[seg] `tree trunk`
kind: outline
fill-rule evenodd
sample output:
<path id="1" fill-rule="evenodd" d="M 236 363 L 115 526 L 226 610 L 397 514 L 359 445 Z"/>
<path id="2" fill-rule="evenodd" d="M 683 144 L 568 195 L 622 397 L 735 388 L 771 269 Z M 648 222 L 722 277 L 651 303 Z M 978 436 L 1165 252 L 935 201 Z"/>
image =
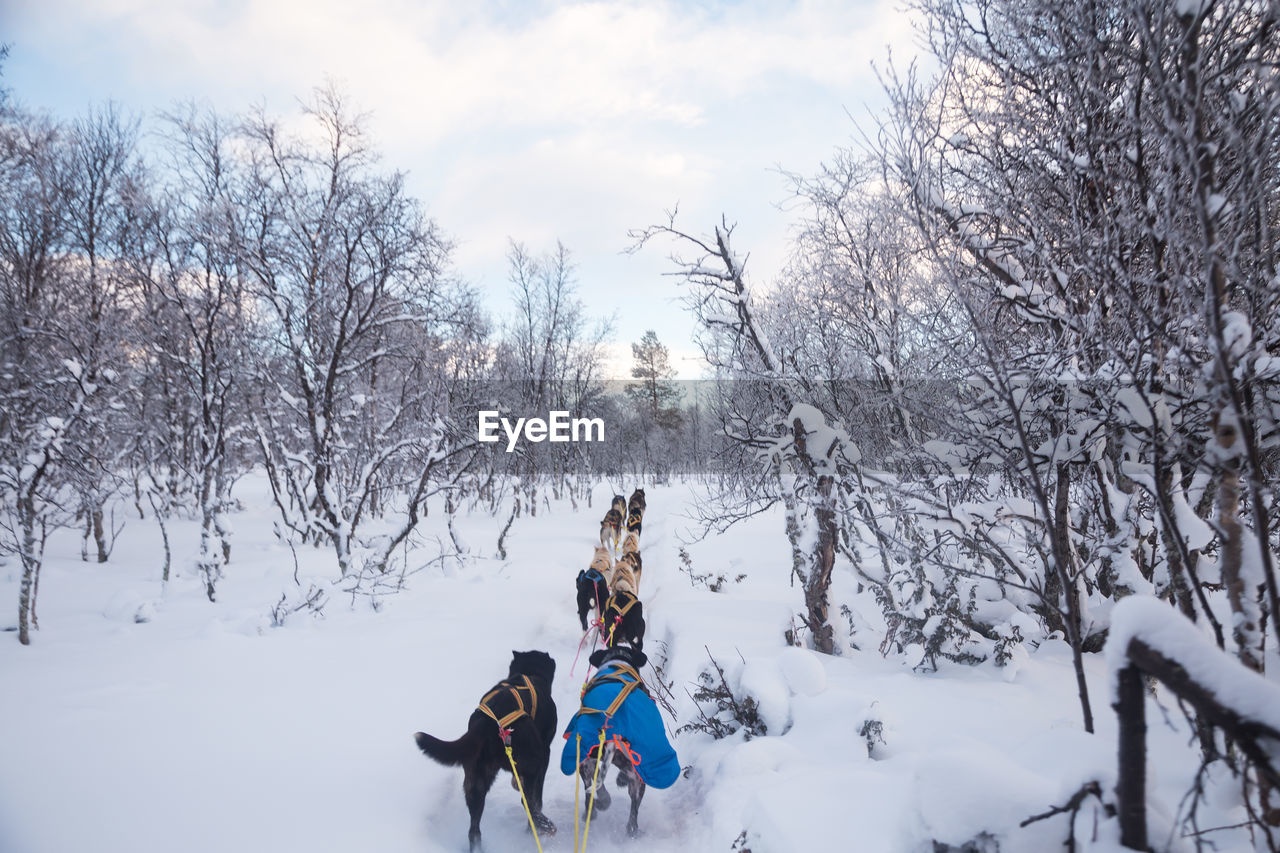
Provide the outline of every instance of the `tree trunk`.
<path id="1" fill-rule="evenodd" d="M 804 476 L 810 480 L 811 488 L 803 488 L 801 498 L 810 505 L 816 529 L 811 553 L 805 556 L 804 596 L 808 626 L 812 634 L 815 650 L 825 654 L 834 654 L 834 632 L 828 620 L 828 593 L 833 566 L 837 533 L 833 490 L 834 480 L 833 476 L 820 470 L 807 445 L 807 436 L 802 420 L 796 417 L 792 423 L 793 445 Z"/>
<path id="2" fill-rule="evenodd" d="M 448 530 L 452 544 L 459 559 L 467 550 L 455 527 L 456 503 L 453 489 L 448 489 L 445 494 L 445 510 Z M 531 507 L 531 515 L 535 513 Z"/>
<path id="3" fill-rule="evenodd" d="M 18 499 L 19 517 L 22 539 L 21 552 L 20 556 L 23 568 L 19 594 L 19 621 L 18 640 L 23 645 L 30 645 L 30 629 L 34 621 L 35 589 L 41 564 L 41 555 L 37 553 L 35 528 L 36 516 L 33 500 L 30 495 L 24 495 Z"/>
<path id="4" fill-rule="evenodd" d="M 88 562 L 88 544 L 92 534 L 92 521 L 87 502 L 83 502 L 77 511 L 76 518 L 78 520 L 83 519 L 84 525 L 81 537 L 81 542 L 80 557 L 83 562 Z"/>
<path id="5" fill-rule="evenodd" d="M 508 557 L 505 547 L 505 540 L 508 533 L 519 513 L 520 500 L 518 492 L 513 495 L 513 503 L 511 512 L 498 538 L 497 544 L 498 558 L 504 560 Z"/>
<path id="6" fill-rule="evenodd" d="M 836 537 L 835 511 L 832 502 L 833 479 L 830 475 L 819 477 L 817 483 L 818 502 L 814 510 L 818 531 L 809 579 L 805 591 L 805 598 L 816 651 L 827 654 L 834 654 L 834 633 L 828 619 L 828 594 L 834 562 Z"/>
<path id="7" fill-rule="evenodd" d="M 1051 534 L 1054 540 L 1053 554 L 1054 572 L 1058 577 L 1066 602 L 1066 617 L 1064 621 L 1067 638 L 1071 647 L 1078 692 L 1082 708 L 1084 729 L 1089 733 L 1093 733 L 1093 720 L 1083 662 L 1083 630 L 1078 585 L 1071 569 L 1073 565 L 1073 551 L 1069 535 L 1069 507 L 1070 469 L 1068 463 L 1058 463 L 1057 470 L 1053 529 Z"/>
<path id="8" fill-rule="evenodd" d="M 1145 804 L 1145 738 L 1146 734 L 1145 711 L 1145 694 L 1142 673 L 1136 666 L 1127 666 L 1119 672 L 1116 709 L 1119 723 L 1119 757 L 1118 780 L 1116 788 L 1122 845 L 1135 850 L 1148 850 Z"/>
<path id="9" fill-rule="evenodd" d="M 1154 459 L 1155 468 L 1156 500 L 1160 502 L 1159 513 L 1160 529 L 1165 537 L 1165 552 L 1174 599 L 1181 613 L 1192 622 L 1198 621 L 1186 574 L 1188 568 L 1184 565 L 1179 532 L 1175 525 L 1175 517 L 1170 498 L 1173 481 L 1173 471 L 1169 466 L 1162 463 L 1162 456 L 1158 450 Z"/>
<path id="10" fill-rule="evenodd" d="M 800 524 L 798 515 L 799 509 L 794 487 L 794 474 L 784 471 L 785 461 L 779 460 L 778 464 L 780 489 L 785 510 L 785 531 L 790 544 L 792 561 L 790 580 L 792 587 L 798 579 L 802 586 L 807 586 L 806 561 L 800 541 Z"/>
<path id="11" fill-rule="evenodd" d="M 1260 629 L 1257 609 L 1253 604 L 1252 593 L 1242 573 L 1243 551 L 1243 530 L 1238 517 L 1240 496 L 1239 457 L 1233 456 L 1225 462 L 1219 489 L 1219 516 L 1217 522 L 1222 542 L 1221 571 L 1234 619 L 1232 629 L 1238 657 L 1247 667 L 1260 674 L 1263 670 Z M 1219 412 L 1219 420 L 1215 433 L 1216 442 L 1225 450 L 1232 448 L 1237 442 L 1237 431 L 1232 423 L 1225 418 L 1225 409 Z"/>
<path id="12" fill-rule="evenodd" d="M 208 503 L 204 502 L 202 509 L 202 518 L 199 555 L 197 565 L 204 583 L 207 598 L 212 603 L 216 601 L 216 585 L 222 574 L 219 560 L 214 548 L 214 535 L 211 514 L 208 507 Z"/>
<path id="13" fill-rule="evenodd" d="M 162 586 L 166 586 L 170 578 L 171 560 L 171 548 L 169 538 L 167 534 L 166 513 L 157 503 L 154 493 L 148 492 L 148 499 L 161 532 L 164 551 L 164 558 L 162 566 Z"/>
<path id="14" fill-rule="evenodd" d="M 97 562 L 101 564 L 108 562 L 109 556 L 103 525 L 103 509 L 101 503 L 95 502 L 92 509 L 92 529 L 97 551 Z"/>

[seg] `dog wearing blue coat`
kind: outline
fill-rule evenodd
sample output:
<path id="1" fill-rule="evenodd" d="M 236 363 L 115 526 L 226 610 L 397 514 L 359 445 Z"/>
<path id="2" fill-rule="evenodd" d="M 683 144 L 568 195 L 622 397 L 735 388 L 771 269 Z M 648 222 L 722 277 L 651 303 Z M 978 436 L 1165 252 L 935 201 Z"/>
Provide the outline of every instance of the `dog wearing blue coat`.
<path id="1" fill-rule="evenodd" d="M 638 810 L 647 786 L 669 788 L 679 776 L 679 759 L 667 739 L 662 718 L 638 671 L 647 661 L 647 656 L 637 649 L 620 646 L 595 651 L 589 662 L 599 670 L 585 687 L 579 709 L 566 727 L 561 769 L 566 776 L 577 770 L 587 789 L 585 809 L 588 814 L 592 807 L 604 812 L 612 802 L 603 778 L 611 764 L 618 769 L 617 785 L 628 789 L 631 805 L 627 828 L 628 836 L 639 835 Z"/>

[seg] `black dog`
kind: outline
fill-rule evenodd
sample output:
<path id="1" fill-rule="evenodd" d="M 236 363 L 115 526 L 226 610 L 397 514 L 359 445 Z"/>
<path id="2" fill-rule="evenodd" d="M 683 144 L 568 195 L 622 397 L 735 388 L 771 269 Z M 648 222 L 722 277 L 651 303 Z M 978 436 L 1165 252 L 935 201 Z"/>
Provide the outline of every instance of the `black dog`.
<path id="1" fill-rule="evenodd" d="M 620 590 L 615 592 L 608 598 L 602 618 L 602 629 L 606 645 L 611 648 L 622 642 L 627 642 L 637 651 L 642 650 L 643 637 L 645 632 L 642 603 L 637 596 L 630 592 Z"/>
<path id="2" fill-rule="evenodd" d="M 646 508 L 646 502 L 643 488 L 637 488 L 632 494 L 628 503 L 626 522 L 626 529 L 639 535 L 641 532 L 643 516 Z"/>
<path id="3" fill-rule="evenodd" d="M 424 753 L 441 764 L 464 767 L 463 792 L 470 815 L 469 839 L 471 852 L 481 849 L 480 822 L 487 794 L 500 769 L 511 770 L 504 748 L 504 731 L 509 740 L 519 777 L 537 828 L 545 834 L 555 834 L 556 827 L 542 812 L 543 784 L 549 760 L 550 747 L 557 734 L 557 714 L 551 691 L 556 662 L 546 653 L 541 651 L 514 652 L 508 677 L 487 693 L 469 719 L 466 733 L 455 741 L 443 741 L 422 732 L 415 733 L 416 742 Z"/>
<path id="4" fill-rule="evenodd" d="M 587 630 L 587 614 L 593 607 L 598 616 L 602 616 L 607 601 L 609 597 L 609 590 L 604 576 L 596 567 L 580 571 L 576 581 L 578 614 L 583 631 Z"/>

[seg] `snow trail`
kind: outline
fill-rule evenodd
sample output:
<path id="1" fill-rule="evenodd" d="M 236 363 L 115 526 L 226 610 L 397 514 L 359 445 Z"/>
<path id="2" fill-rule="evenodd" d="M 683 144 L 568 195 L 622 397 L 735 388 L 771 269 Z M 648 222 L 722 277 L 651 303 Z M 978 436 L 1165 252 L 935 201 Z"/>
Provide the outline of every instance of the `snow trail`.
<path id="1" fill-rule="evenodd" d="M 565 505 L 517 520 L 509 535 L 506 562 L 490 557 L 504 518 L 458 517 L 460 534 L 479 551 L 472 562 L 414 573 L 405 592 L 383 599 L 380 613 L 335 595 L 319 620 L 300 612 L 272 629 L 268 612 L 283 590 L 293 590 L 293 556 L 272 536 L 270 505 L 245 482 L 246 512 L 236 518 L 236 557 L 210 606 L 191 561 L 199 546 L 196 522 L 171 523 L 178 575 L 162 596 L 158 579 L 159 533 L 146 523 L 129 524 L 109 565 L 82 564 L 75 534 L 52 539 L 40 599 L 41 630 L 30 647 L 0 642 L 0 852 L 47 853 L 91 849 L 99 853 L 269 851 L 417 853 L 466 850 L 467 822 L 459 769 L 439 766 L 420 754 L 412 732 L 457 738 L 480 696 L 506 674 L 512 650 L 543 649 L 554 655 L 558 731 L 576 710 L 588 652 L 569 676 L 579 639 L 573 579 L 590 561 L 605 503 L 574 513 Z M 770 728 L 763 738 L 682 733 L 673 743 L 688 774 L 668 790 L 647 790 L 640 812 L 641 842 L 626 837 L 627 793 L 607 780 L 614 804 L 591 821 L 590 853 L 727 851 L 742 833 L 753 850 L 844 848 L 854 838 L 860 853 L 928 850 L 933 839 L 959 846 L 984 830 L 997 835 L 1002 853 L 1043 850 L 1067 837 L 1063 816 L 1020 829 L 1019 822 L 1063 802 L 1090 778 L 1114 785 L 1114 716 L 1099 706 L 1097 736 L 1080 731 L 1069 652 L 1060 641 L 1044 641 L 1013 669 L 945 665 L 936 673 L 919 673 L 872 648 L 829 658 L 783 644 L 801 595 L 787 583 L 789 552 L 777 512 L 686 547 L 696 572 L 728 577 L 720 594 L 691 583 L 678 558 L 688 489 L 652 488 L 642 536 L 646 650 L 663 668 L 683 724 L 696 717 L 688 695 L 712 653 L 732 683 L 749 685 Z M 1173 813 L 1196 765 L 1178 714 L 1150 709 L 1150 743 L 1153 821 Z M 535 850 L 518 796 L 503 772 L 489 794 L 482 829 L 490 853 Z M 573 848 L 573 778 L 558 771 L 559 741 L 546 780 L 544 809 L 560 831 L 543 842 L 547 853 Z M 832 587 L 832 612 L 879 613 L 843 568 Z M 331 552 L 298 549 L 302 586 L 333 577 Z M 1094 695 L 1106 696 L 1107 673 L 1099 655 L 1086 666 Z M 16 571 L 0 566 L 0 599 L 16 601 Z M 883 736 L 870 753 L 859 729 L 868 718 L 881 722 Z M 1211 815 L 1228 825 L 1235 806 L 1224 802 Z M 445 535 L 443 513 L 432 511 L 430 532 Z M 1219 850 L 1247 849 L 1223 832 Z"/>

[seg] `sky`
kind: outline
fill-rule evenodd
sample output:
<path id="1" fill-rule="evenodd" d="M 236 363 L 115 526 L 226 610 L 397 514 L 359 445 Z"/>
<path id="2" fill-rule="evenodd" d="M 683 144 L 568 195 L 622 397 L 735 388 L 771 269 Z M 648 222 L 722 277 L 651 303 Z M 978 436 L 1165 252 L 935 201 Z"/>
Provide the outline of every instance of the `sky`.
<path id="1" fill-rule="evenodd" d="M 144 116 L 191 98 L 232 114 L 259 104 L 277 115 L 296 115 L 299 101 L 330 79 L 365 113 L 385 167 L 407 172 L 409 188 L 455 244 L 455 273 L 480 288 L 496 317 L 511 312 L 506 256 L 512 239 L 539 253 L 564 243 L 575 261 L 579 295 L 592 316 L 614 318 L 611 375 L 628 376 L 631 344 L 652 328 L 671 351 L 673 364 L 683 379 L 702 375 L 693 329 L 665 244 L 627 255 L 630 231 L 666 221 L 668 211 L 679 208 L 678 226 L 707 234 L 722 218 L 737 225 L 735 246 L 755 287 L 770 286 L 785 260 L 788 242 L 800 213 L 784 171 L 809 176 L 841 146 L 850 144 L 884 99 L 872 64 L 903 63 L 914 53 L 911 24 L 899 0 L 797 0 L 793 2 L 620 2 L 389 0 L 0 0 L 0 40 L 11 46 L 2 81 L 18 102 L 68 119 L 109 98 Z"/>

